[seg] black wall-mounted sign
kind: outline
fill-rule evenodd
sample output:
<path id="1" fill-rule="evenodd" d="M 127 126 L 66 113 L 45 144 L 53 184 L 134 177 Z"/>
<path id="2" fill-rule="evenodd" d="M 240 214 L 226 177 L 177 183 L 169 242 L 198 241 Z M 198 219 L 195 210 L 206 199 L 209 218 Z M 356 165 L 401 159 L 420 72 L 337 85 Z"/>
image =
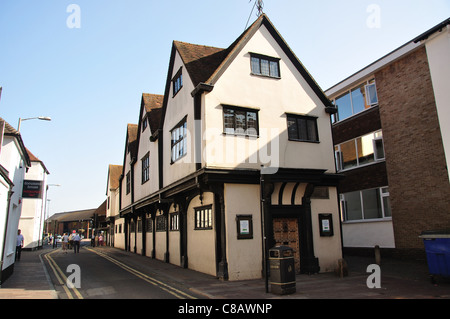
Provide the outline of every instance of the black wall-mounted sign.
<path id="1" fill-rule="evenodd" d="M 42 181 L 30 180 L 24 180 L 23 185 L 22 197 L 25 198 L 42 198 Z"/>
<path id="2" fill-rule="evenodd" d="M 253 230 L 252 215 L 237 215 L 236 219 L 237 231 L 237 238 L 240 239 L 252 239 L 253 237 Z"/>
<path id="3" fill-rule="evenodd" d="M 320 232 L 320 236 L 333 236 L 334 234 L 333 225 L 332 214 L 319 214 L 319 222 Z"/>

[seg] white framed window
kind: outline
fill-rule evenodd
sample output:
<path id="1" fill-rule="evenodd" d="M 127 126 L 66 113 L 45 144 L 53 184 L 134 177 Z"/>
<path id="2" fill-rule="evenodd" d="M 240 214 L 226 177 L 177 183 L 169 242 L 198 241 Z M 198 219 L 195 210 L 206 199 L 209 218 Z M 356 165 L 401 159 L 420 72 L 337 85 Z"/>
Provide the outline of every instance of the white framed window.
<path id="1" fill-rule="evenodd" d="M 382 130 L 364 135 L 337 145 L 335 145 L 335 155 L 336 167 L 338 171 L 342 171 L 351 169 L 371 164 L 385 160 L 384 143 L 383 144 Z"/>
<path id="2" fill-rule="evenodd" d="M 391 218 L 392 216 L 389 197 L 389 189 L 386 185 L 386 187 L 362 190 L 340 194 L 341 211 L 342 211 L 344 221 L 361 221 L 381 219 Z"/>
<path id="3" fill-rule="evenodd" d="M 338 112 L 332 116 L 332 122 L 334 123 L 343 120 L 372 107 L 378 105 L 378 99 L 376 87 L 375 79 L 370 79 L 350 89 L 344 93 L 337 97 L 332 100 L 333 104 L 337 107 Z"/>
<path id="4" fill-rule="evenodd" d="M 366 94 L 366 103 L 371 106 L 378 105 L 378 98 L 377 93 L 375 80 L 373 79 L 371 80 L 369 80 L 367 85 L 365 86 Z"/>
<path id="5" fill-rule="evenodd" d="M 179 124 L 172 129 L 171 134 L 171 163 L 173 163 L 187 154 L 187 118 L 185 117 Z"/>
<path id="6" fill-rule="evenodd" d="M 149 171 L 150 173 L 149 166 L 149 153 L 147 153 L 141 160 L 142 171 L 141 178 L 141 183 L 143 184 L 149 180 Z"/>

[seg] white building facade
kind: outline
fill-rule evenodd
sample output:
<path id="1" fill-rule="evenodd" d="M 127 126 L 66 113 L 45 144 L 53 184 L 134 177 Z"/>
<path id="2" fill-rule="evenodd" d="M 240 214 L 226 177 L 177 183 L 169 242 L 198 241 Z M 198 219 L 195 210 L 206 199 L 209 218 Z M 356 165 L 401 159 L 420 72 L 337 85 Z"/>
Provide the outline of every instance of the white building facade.
<path id="1" fill-rule="evenodd" d="M 1 282 L 3 282 L 13 273 L 15 260 L 16 242 L 19 223 L 22 207 L 22 191 L 23 183 L 26 171 L 31 165 L 27 152 L 20 135 L 12 126 L 2 119 L 0 119 L 0 124 L 3 132 L 2 136 L 0 154 L 0 164 L 4 173 L 3 180 L 0 197 L 2 201 L 0 215 L 0 228 L 1 266 Z M 11 183 L 8 191 L 5 182 L 6 176 Z"/>
<path id="2" fill-rule="evenodd" d="M 47 181 L 49 172 L 42 161 L 41 161 L 28 150 L 27 151 L 31 162 L 31 166 L 26 173 L 23 188 L 22 199 L 23 197 L 22 210 L 19 226 L 24 237 L 24 249 L 31 250 L 37 249 L 43 245 L 43 237 L 46 208 Z"/>
<path id="3" fill-rule="evenodd" d="M 122 176 L 120 183 L 120 213 L 125 221 L 125 249 L 183 267 L 209 274 L 225 280 L 245 280 L 263 277 L 268 249 L 276 245 L 285 245 L 294 249 L 296 273 L 312 273 L 333 271 L 342 255 L 337 185 L 340 177 L 336 172 L 333 154 L 330 114 L 336 110 L 266 16 L 262 15 L 229 47 L 225 49 L 174 41 L 171 54 L 164 96 L 144 94 L 137 125 L 128 125 Z"/>

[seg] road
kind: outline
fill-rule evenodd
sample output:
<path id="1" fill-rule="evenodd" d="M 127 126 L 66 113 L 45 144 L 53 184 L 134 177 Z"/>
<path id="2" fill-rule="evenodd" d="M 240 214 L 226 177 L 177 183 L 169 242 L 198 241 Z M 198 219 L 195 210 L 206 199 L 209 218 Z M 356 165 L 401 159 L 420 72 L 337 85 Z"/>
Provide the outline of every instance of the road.
<path id="1" fill-rule="evenodd" d="M 141 270 L 136 269 L 126 263 L 104 253 L 99 249 L 92 249 L 85 241 L 82 245 L 79 253 L 75 254 L 73 250 L 64 252 L 60 249 L 54 250 L 44 255 L 44 261 L 60 299 L 198 299 L 203 298 L 182 287 L 176 287 L 172 284 L 165 282 L 163 278 L 159 278 L 154 274 L 145 273 Z"/>

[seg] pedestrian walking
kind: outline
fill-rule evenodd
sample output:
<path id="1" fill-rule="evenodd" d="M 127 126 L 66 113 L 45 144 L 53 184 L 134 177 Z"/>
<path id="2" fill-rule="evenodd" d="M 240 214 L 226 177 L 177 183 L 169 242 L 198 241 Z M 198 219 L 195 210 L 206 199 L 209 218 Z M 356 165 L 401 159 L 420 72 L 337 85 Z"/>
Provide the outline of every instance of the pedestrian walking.
<path id="1" fill-rule="evenodd" d="M 75 233 L 75 231 L 73 231 L 69 236 L 69 243 L 68 248 L 71 249 L 73 248 L 73 237 Z"/>
<path id="2" fill-rule="evenodd" d="M 67 238 L 69 238 L 67 234 L 68 233 L 64 233 L 62 239 L 62 247 L 63 251 L 67 254 L 68 244 L 69 239 Z"/>
<path id="3" fill-rule="evenodd" d="M 75 233 L 72 239 L 73 239 L 74 254 L 75 253 L 79 253 L 80 245 L 81 238 L 80 237 L 78 233 Z"/>
<path id="4" fill-rule="evenodd" d="M 15 260 L 16 260 L 20 261 L 21 253 L 22 248 L 24 243 L 24 237 L 21 233 L 21 231 L 22 230 L 18 229 L 18 233 L 16 243 L 16 249 Z"/>
<path id="5" fill-rule="evenodd" d="M 99 246 L 103 246 L 103 236 L 104 235 L 100 234 L 99 239 Z"/>

